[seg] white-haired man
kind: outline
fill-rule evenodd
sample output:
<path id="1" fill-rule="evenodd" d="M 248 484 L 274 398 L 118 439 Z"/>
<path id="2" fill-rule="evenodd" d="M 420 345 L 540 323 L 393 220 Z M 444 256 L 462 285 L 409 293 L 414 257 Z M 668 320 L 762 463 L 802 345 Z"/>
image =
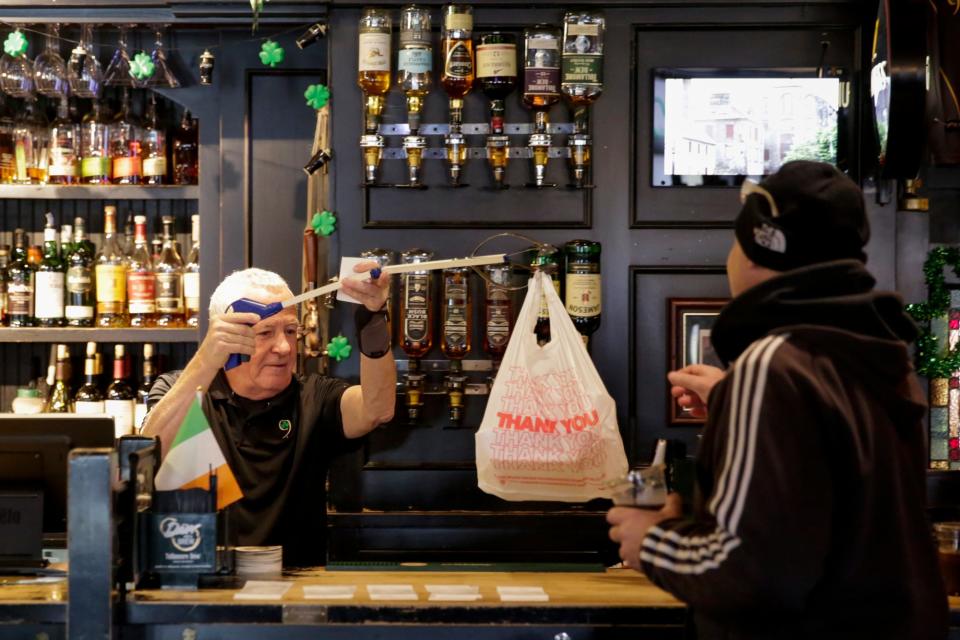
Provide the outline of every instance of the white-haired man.
<path id="1" fill-rule="evenodd" d="M 183 370 L 161 375 L 150 391 L 150 409 L 142 433 L 160 438 L 163 454 L 167 452 L 199 388 L 203 389 L 203 410 L 245 497 L 229 507 L 232 543 L 243 545 L 283 544 L 285 565 L 305 566 L 325 563 L 326 474 L 329 460 L 343 449 L 348 440 L 358 438 L 392 419 L 395 402 L 396 369 L 391 352 L 386 310 L 390 278 L 344 280 L 343 291 L 362 303 L 355 313 L 360 354 L 360 385 L 351 385 L 339 379 L 317 375 L 296 376 L 298 318 L 295 306 L 262 320 L 256 314 L 226 312 L 233 302 L 243 297 L 267 305 L 293 296 L 286 282 L 273 272 L 249 268 L 226 277 L 210 298 L 210 326 L 196 353 Z M 250 360 L 229 370 L 222 369 L 231 354 L 248 355 Z M 377 266 L 375 262 L 362 262 L 354 270 L 364 273 Z"/>

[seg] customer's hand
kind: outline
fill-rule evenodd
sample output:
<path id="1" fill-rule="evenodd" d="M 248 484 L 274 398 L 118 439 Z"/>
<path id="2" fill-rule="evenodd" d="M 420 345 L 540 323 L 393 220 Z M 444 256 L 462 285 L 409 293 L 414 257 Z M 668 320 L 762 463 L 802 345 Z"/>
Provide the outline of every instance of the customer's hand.
<path id="1" fill-rule="evenodd" d="M 215 370 L 223 367 L 231 354 L 253 355 L 255 350 L 255 343 L 253 325 L 260 321 L 259 315 L 255 313 L 242 313 L 230 312 L 214 317 L 211 321 L 206 334 L 197 352 L 197 356 L 206 369 Z"/>
<path id="2" fill-rule="evenodd" d="M 363 304 L 369 311 L 379 311 L 385 304 L 389 296 L 390 276 L 382 273 L 378 279 L 366 278 L 368 279 L 344 278 L 341 282 L 341 287 L 345 293 Z M 364 261 L 354 266 L 354 273 L 364 273 L 380 266 L 376 261 Z"/>
<path id="3" fill-rule="evenodd" d="M 726 372 L 714 366 L 699 364 L 693 364 L 667 374 L 668 379 L 671 384 L 671 395 L 676 399 L 679 406 L 685 409 L 694 417 L 705 417 L 707 413 L 707 406 L 710 392 L 716 383 L 723 379 Z"/>
<path id="4" fill-rule="evenodd" d="M 660 510 L 650 510 L 631 507 L 615 507 L 609 510 L 606 519 L 611 526 L 609 533 L 610 540 L 620 544 L 619 555 L 625 566 L 640 570 L 640 549 L 650 527 L 668 519 L 682 517 L 682 500 L 679 494 L 672 493 L 667 496 L 665 504 Z"/>

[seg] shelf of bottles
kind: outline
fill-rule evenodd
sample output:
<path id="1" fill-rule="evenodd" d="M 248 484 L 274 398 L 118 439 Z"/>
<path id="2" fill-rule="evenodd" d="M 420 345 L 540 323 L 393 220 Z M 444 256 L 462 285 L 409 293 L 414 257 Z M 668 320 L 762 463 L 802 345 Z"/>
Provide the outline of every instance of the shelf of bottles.
<path id="1" fill-rule="evenodd" d="M 91 341 L 114 343 L 139 343 L 143 342 L 170 343 L 197 341 L 199 331 L 195 328 L 151 329 L 130 328 L 126 329 L 72 328 L 44 328 L 36 327 L 22 328 L 0 327 L 0 343 L 25 342 L 46 342 L 79 343 Z"/>
<path id="2" fill-rule="evenodd" d="M 494 30 L 474 36 L 473 10 L 469 4 L 448 4 L 441 10 L 441 26 L 439 83 L 448 101 L 449 124 L 421 123 L 424 106 L 434 87 L 432 12 L 428 6 L 408 5 L 400 11 L 396 85 L 405 94 L 407 123 L 383 123 L 384 106 L 393 80 L 391 70 L 393 15 L 389 9 L 369 7 L 364 9 L 359 24 L 358 84 L 364 95 L 364 132 L 360 137 L 365 187 L 427 188 L 422 179 L 424 159 L 440 159 L 446 162 L 449 186 L 460 186 L 466 162 L 485 158 L 490 168 L 492 188 L 506 189 L 506 169 L 510 158 L 532 158 L 530 181 L 524 186 L 541 189 L 558 186 L 547 181 L 547 165 L 553 157 L 567 160 L 570 170 L 570 188 L 588 188 L 592 145 L 587 109 L 602 93 L 603 38 L 606 20 L 600 11 L 566 11 L 561 25 L 538 24 L 526 28 L 519 34 Z M 489 123 L 463 123 L 464 103 L 473 88 L 489 101 Z M 406 184 L 385 184 L 378 180 L 382 160 L 405 160 L 408 172 Z M 507 123 L 504 100 L 518 88 L 523 106 L 533 113 L 532 123 Z M 549 112 L 564 96 L 572 114 L 572 123 L 549 123 Z M 441 136 L 442 145 L 431 147 L 426 136 Z M 486 136 L 472 146 L 467 136 L 471 134 Z M 387 145 L 390 136 L 401 137 L 400 145 Z M 565 144 L 560 147 L 557 133 L 566 134 Z M 525 135 L 522 143 L 510 136 Z"/>
<path id="3" fill-rule="evenodd" d="M 27 185 L 0 184 L 0 199 L 20 199 L 37 200 L 60 199 L 96 200 L 199 200 L 199 186 L 190 186 L 60 186 L 47 184 Z"/>

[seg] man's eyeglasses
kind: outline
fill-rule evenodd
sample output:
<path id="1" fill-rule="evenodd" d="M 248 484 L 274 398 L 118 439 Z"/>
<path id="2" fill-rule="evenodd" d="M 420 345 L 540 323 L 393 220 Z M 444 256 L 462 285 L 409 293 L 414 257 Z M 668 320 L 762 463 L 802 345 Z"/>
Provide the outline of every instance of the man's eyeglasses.
<path id="1" fill-rule="evenodd" d="M 765 198 L 769 204 L 771 217 L 775 218 L 779 217 L 779 212 L 774 199 L 768 191 L 757 183 L 749 179 L 745 179 L 742 184 L 740 192 L 740 200 L 742 204 L 746 201 L 747 197 L 753 194 L 759 195 Z"/>

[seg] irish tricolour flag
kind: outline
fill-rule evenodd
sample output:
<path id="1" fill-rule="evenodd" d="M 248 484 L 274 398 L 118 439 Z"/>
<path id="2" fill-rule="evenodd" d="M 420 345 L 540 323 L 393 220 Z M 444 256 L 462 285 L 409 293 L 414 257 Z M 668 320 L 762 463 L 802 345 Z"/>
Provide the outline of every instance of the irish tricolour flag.
<path id="1" fill-rule="evenodd" d="M 222 509 L 243 497 L 242 493 L 235 477 L 229 467 L 203 412 L 199 399 L 195 399 L 178 431 L 176 437 L 155 478 L 155 487 L 159 490 L 172 490 L 198 488 L 209 489 L 209 473 L 211 469 L 217 474 L 217 508 Z"/>

